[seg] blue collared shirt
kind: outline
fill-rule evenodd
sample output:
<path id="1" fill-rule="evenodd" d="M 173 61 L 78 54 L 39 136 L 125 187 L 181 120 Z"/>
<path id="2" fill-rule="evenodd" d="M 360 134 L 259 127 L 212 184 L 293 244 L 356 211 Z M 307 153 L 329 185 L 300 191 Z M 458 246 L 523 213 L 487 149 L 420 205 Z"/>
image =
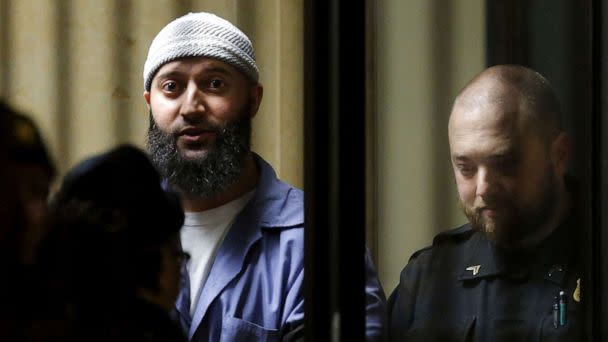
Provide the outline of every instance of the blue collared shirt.
<path id="1" fill-rule="evenodd" d="M 260 157 L 254 155 L 260 171 L 260 177 L 255 196 L 238 215 L 219 248 L 207 279 L 202 289 L 192 317 L 190 316 L 187 272 L 183 272 L 182 289 L 176 303 L 176 312 L 182 327 L 191 341 L 278 341 L 283 335 L 304 324 L 304 195 L 302 191 L 280 181 L 271 166 Z M 368 340 L 378 340 L 384 330 L 385 300 L 371 259 L 366 255 L 367 286 L 367 330 Z"/>

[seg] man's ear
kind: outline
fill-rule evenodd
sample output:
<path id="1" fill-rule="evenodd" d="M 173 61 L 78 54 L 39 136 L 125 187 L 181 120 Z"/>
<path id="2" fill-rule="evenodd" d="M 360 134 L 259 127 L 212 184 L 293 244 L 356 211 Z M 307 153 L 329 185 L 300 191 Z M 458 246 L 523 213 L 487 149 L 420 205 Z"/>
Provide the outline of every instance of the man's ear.
<path id="1" fill-rule="evenodd" d="M 259 83 L 256 84 L 250 87 L 250 93 L 251 109 L 250 118 L 253 118 L 257 113 L 263 97 L 263 86 Z"/>
<path id="2" fill-rule="evenodd" d="M 145 100 L 149 110 L 150 108 L 150 92 L 146 90 L 143 92 L 143 96 Z"/>
<path id="3" fill-rule="evenodd" d="M 568 164 L 570 159 L 571 149 L 571 140 L 567 133 L 561 132 L 554 140 L 551 147 L 551 160 L 558 176 L 563 177 L 568 169 Z"/>

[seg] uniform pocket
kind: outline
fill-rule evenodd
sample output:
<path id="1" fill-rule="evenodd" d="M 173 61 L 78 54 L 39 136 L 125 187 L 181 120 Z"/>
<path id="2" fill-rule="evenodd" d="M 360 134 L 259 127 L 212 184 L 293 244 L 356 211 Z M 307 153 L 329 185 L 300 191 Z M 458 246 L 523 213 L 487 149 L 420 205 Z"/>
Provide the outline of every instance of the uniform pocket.
<path id="1" fill-rule="evenodd" d="M 556 329 L 553 322 L 553 315 L 545 315 L 541 317 L 531 317 L 528 319 L 510 319 L 500 318 L 494 319 L 494 323 L 493 330 L 495 335 L 493 340 L 498 342 L 509 341 L 539 341 L 546 342 L 569 341 L 582 341 L 579 321 L 577 316 L 569 311 L 569 317 L 564 326 L 558 326 Z"/>
<path id="2" fill-rule="evenodd" d="M 439 317 L 430 319 L 423 319 L 415 320 L 407 331 L 402 341 L 429 341 L 427 342 L 435 341 L 458 342 L 473 341 L 476 318 L 475 316 L 468 316 L 457 322 L 450 322 L 448 319 Z"/>
<path id="3" fill-rule="evenodd" d="M 229 316 L 225 316 L 223 319 L 222 328 L 222 332 L 220 341 L 224 342 L 241 341 L 278 341 L 278 330 L 266 328 L 251 322 L 245 321 L 245 320 Z"/>
<path id="4" fill-rule="evenodd" d="M 555 328 L 552 315 L 543 317 L 541 324 L 541 337 L 540 341 L 545 342 L 570 341 L 583 341 L 582 328 L 577 313 L 573 312 L 568 312 L 569 316 L 564 326 L 559 326 Z"/>

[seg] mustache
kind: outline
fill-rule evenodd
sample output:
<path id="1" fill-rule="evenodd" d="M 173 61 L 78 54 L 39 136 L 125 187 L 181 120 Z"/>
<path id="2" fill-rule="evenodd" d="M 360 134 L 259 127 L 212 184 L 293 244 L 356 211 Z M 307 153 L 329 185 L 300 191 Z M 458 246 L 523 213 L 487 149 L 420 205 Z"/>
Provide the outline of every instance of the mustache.
<path id="1" fill-rule="evenodd" d="M 175 136 L 183 134 L 190 131 L 207 131 L 217 133 L 225 132 L 227 128 L 226 125 L 219 124 L 215 124 L 207 121 L 203 122 L 199 122 L 195 124 L 187 123 L 179 123 L 175 125 L 170 128 L 168 134 Z"/>
<path id="2" fill-rule="evenodd" d="M 510 205 L 508 201 L 499 199 L 495 198 L 497 199 L 493 199 L 483 200 L 477 203 L 475 203 L 468 209 L 475 212 L 480 212 L 485 209 L 489 209 L 504 208 L 510 207 Z"/>

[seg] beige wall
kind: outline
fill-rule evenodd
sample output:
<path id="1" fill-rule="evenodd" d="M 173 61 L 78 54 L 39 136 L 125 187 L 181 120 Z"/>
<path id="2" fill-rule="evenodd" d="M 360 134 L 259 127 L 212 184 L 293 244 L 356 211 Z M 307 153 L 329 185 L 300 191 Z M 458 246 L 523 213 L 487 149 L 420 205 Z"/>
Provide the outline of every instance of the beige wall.
<path id="1" fill-rule="evenodd" d="M 439 231 L 458 225 L 464 221 L 458 209 L 450 164 L 447 137 L 447 121 L 452 100 L 462 86 L 484 67 L 484 0 L 479 0 L 379 0 L 377 7 L 376 57 L 377 79 L 377 120 L 378 228 L 378 265 L 380 278 L 387 293 L 391 292 L 398 282 L 399 273 L 413 252 L 430 244 L 434 235 Z"/>
<path id="2" fill-rule="evenodd" d="M 130 142 L 143 147 L 149 115 L 142 97 L 142 68 L 149 44 L 160 28 L 173 18 L 189 11 L 209 10 L 234 22 L 248 34 L 254 43 L 265 91 L 263 103 L 254 122 L 253 148 L 273 164 L 282 178 L 298 186 L 303 186 L 303 0 L 197 0 L 0 0 L 0 94 L 12 104 L 32 114 L 39 123 L 62 172 L 87 155 L 101 151 L 121 142 Z M 376 23 L 376 71 L 377 177 L 378 268 L 385 290 L 389 293 L 397 283 L 399 272 L 413 251 L 428 245 L 436 232 L 462 222 L 456 203 L 447 151 L 446 123 L 451 100 L 461 86 L 483 67 L 484 0 L 378 0 Z"/>
<path id="3" fill-rule="evenodd" d="M 303 0 L 227 0 L 223 1 L 201 0 L 196 1 L 140 0 L 0 0 L 0 75 L 4 78 L 0 85 L 0 94 L 14 106 L 31 114 L 40 125 L 61 172 L 84 157 L 123 142 L 129 142 L 143 147 L 148 123 L 148 112 L 142 97 L 142 70 L 148 47 L 155 34 L 173 18 L 191 11 L 211 11 L 235 23 L 252 39 L 257 56 L 261 82 L 266 90 L 260 111 L 254 120 L 253 148 L 272 164 L 283 179 L 299 187 L 303 186 L 303 42 Z"/>

